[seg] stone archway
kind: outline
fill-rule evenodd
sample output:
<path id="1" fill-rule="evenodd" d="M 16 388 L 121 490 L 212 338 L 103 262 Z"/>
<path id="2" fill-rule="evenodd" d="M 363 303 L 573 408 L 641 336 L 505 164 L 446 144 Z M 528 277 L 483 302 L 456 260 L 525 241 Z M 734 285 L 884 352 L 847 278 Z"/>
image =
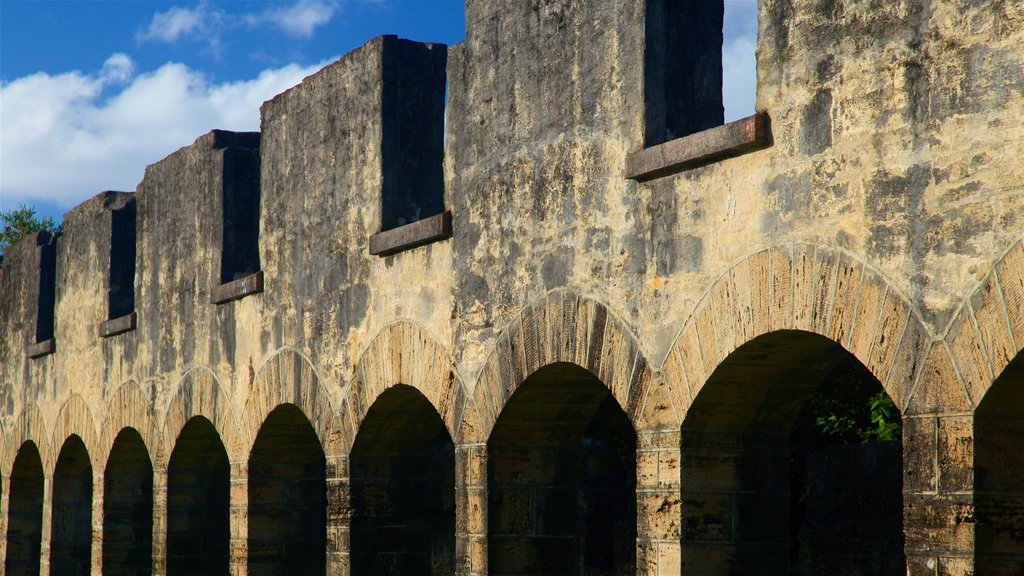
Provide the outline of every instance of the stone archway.
<path id="1" fill-rule="evenodd" d="M 44 483 L 44 474 L 39 450 L 33 441 L 28 440 L 21 444 L 11 469 L 9 482 L 6 545 L 5 572 L 8 576 L 39 575 L 40 566 L 43 513 Z"/>
<path id="2" fill-rule="evenodd" d="M 1007 367 L 987 392 L 975 411 L 974 479 L 975 535 L 975 573 L 980 574 L 1015 574 L 1024 564 L 1024 452 L 1021 448 L 1024 437 L 1024 356 L 1019 355 Z"/>
<path id="3" fill-rule="evenodd" d="M 1024 564 L 1024 457 L 1020 449 L 1024 431 L 1024 357 L 1018 344 L 1024 342 L 1024 245 L 1017 241 L 995 265 L 962 309 L 950 332 L 952 359 L 968 394 L 975 404 L 973 416 L 973 476 L 973 487 L 974 569 L 977 574 L 1016 574 Z M 946 460 L 954 460 L 963 453 L 951 446 Z M 960 426 L 963 436 L 968 436 L 965 426 Z"/>
<path id="4" fill-rule="evenodd" d="M 326 574 L 327 556 L 327 496 L 326 459 L 317 434 L 301 410 L 293 404 L 282 404 L 269 413 L 256 435 L 248 462 L 248 568 L 250 573 L 299 574 Z"/>
<path id="5" fill-rule="evenodd" d="M 103 533 L 103 574 L 113 576 L 145 576 L 152 573 L 153 561 L 153 465 L 143 437 L 135 428 L 127 427 L 120 430 L 114 438 L 104 470 Z"/>
<path id="6" fill-rule="evenodd" d="M 713 437 L 697 442 L 695 434 L 724 430 L 733 457 L 724 459 L 724 475 L 743 488 L 742 462 L 775 461 L 774 469 L 790 469 L 782 464 L 791 450 L 787 426 L 793 425 L 802 405 L 842 363 L 853 367 L 891 400 L 902 415 L 915 395 L 934 341 L 911 304 L 876 271 L 849 254 L 823 247 L 793 244 L 760 251 L 737 263 L 712 286 L 686 321 L 662 368 L 678 410 L 685 412 L 682 437 L 683 532 L 680 536 L 683 546 L 730 547 L 733 537 L 752 545 L 759 541 L 774 552 L 780 572 L 798 561 L 798 532 L 768 539 L 769 527 L 759 531 L 764 537 L 752 537 L 754 525 L 734 526 L 722 511 L 734 501 L 725 481 L 710 481 L 706 492 L 719 498 L 687 496 L 687 486 L 701 487 L 692 474 L 713 464 L 713 460 L 702 464 L 700 454 L 686 455 L 686 447 L 712 443 Z M 766 507 L 773 501 L 778 514 L 788 511 L 791 493 L 782 481 L 749 492 L 760 495 Z M 926 445 L 932 442 L 927 430 L 911 425 L 904 427 L 904 443 Z M 751 383 L 777 380 L 816 381 L 815 385 L 791 388 L 768 385 L 749 387 Z M 891 517 L 899 519 L 901 507 L 897 505 Z M 682 557 L 696 558 L 692 551 L 684 550 Z M 788 390 L 779 405 L 779 390 Z M 889 484 L 899 485 L 898 475 Z"/>
<path id="7" fill-rule="evenodd" d="M 636 434 L 628 417 L 608 389 L 593 374 L 575 364 L 559 363 L 544 367 L 529 376 L 510 398 L 497 420 L 488 441 L 488 519 L 489 573 L 496 575 L 531 573 L 575 574 L 632 574 L 636 572 Z"/>
<path id="8" fill-rule="evenodd" d="M 362 421 L 350 455 L 351 517 L 351 565 L 353 574 L 399 574 L 450 575 L 455 573 L 455 446 L 449 433 L 437 412 L 426 397 L 410 386 L 395 385 L 383 392 L 370 407 Z"/>
<path id="9" fill-rule="evenodd" d="M 736 349 L 717 367 L 692 403 L 681 428 L 682 512 L 682 574 L 749 573 L 786 575 L 829 573 L 899 576 L 906 573 L 903 539 L 901 420 L 894 405 L 885 410 L 894 420 L 873 424 L 872 402 L 888 401 L 878 380 L 846 350 L 826 338 L 805 332 L 779 331 L 758 337 Z"/>
<path id="10" fill-rule="evenodd" d="M 443 566 L 454 553 L 455 574 L 472 573 L 479 568 L 478 559 L 486 538 L 481 519 L 483 485 L 486 479 L 482 473 L 470 473 L 484 460 L 480 418 L 475 403 L 455 373 L 450 352 L 422 327 L 411 322 L 399 321 L 383 327 L 360 355 L 356 368 L 356 377 L 347 389 L 344 415 L 352 432 L 347 442 L 352 456 L 348 464 L 353 483 L 360 483 L 360 453 L 372 460 L 380 458 L 382 445 L 371 450 L 357 449 L 356 438 L 361 436 L 373 406 L 385 409 L 378 412 L 389 413 L 394 401 L 416 403 L 415 429 L 422 431 L 411 434 L 390 434 L 390 441 L 384 442 L 405 455 L 399 458 L 419 458 L 426 445 L 415 438 L 423 439 L 422 426 L 440 425 L 444 430 L 430 449 L 446 450 L 447 443 L 441 436 L 447 436 L 453 445 L 454 461 L 441 454 L 443 465 L 435 468 L 437 481 L 445 482 L 448 464 L 466 474 L 454 474 L 454 494 L 437 499 L 429 516 L 441 523 L 447 523 L 451 512 L 465 519 L 454 526 L 455 550 L 450 552 L 447 534 L 431 546 Z M 353 493 L 355 514 L 352 518 L 355 534 L 362 532 L 358 511 L 360 494 Z M 355 555 L 366 554 L 356 535 L 350 551 Z M 400 465 L 393 458 L 389 465 Z M 348 500 L 337 505 L 349 506 Z M 410 400 L 417 397 L 423 402 Z"/>
<path id="11" fill-rule="evenodd" d="M 228 574 L 230 558 L 230 465 L 227 453 L 214 425 L 203 416 L 194 416 L 186 422 L 178 436 L 169 460 L 167 472 L 167 531 L 166 550 L 168 575 Z"/>
<path id="12" fill-rule="evenodd" d="M 51 502 L 50 574 L 54 576 L 77 576 L 91 571 L 92 539 L 93 471 L 89 454 L 81 438 L 77 435 L 70 435 L 64 443 L 58 455 L 53 475 Z"/>
<path id="13" fill-rule="evenodd" d="M 487 568 L 474 562 L 472 571 L 516 569 L 499 557 L 493 542 L 506 536 L 512 548 L 525 534 L 520 530 L 506 532 L 493 508 L 495 499 L 518 490 L 503 478 L 507 460 L 501 455 L 496 462 L 493 451 L 515 452 L 516 435 L 506 432 L 522 425 L 514 407 L 504 426 L 497 425 L 526 381 L 554 383 L 568 395 L 553 404 L 581 402 L 582 410 L 574 419 L 573 437 L 561 448 L 581 463 L 584 436 L 595 435 L 590 447 L 615 446 L 615 450 L 594 456 L 594 461 L 629 461 L 628 469 L 616 474 L 617 493 L 632 492 L 626 515 L 633 515 L 628 525 L 634 536 L 613 535 L 613 542 L 628 542 L 629 552 L 612 544 L 601 547 L 615 566 L 633 566 L 631 570 L 644 575 L 653 564 L 639 562 L 640 555 L 678 556 L 678 473 L 668 468 L 659 476 L 656 463 L 678 449 L 667 446 L 664 436 L 678 438 L 679 417 L 664 379 L 656 379 L 645 354 L 626 324 L 599 302 L 584 296 L 560 289 L 525 307 L 515 320 L 503 330 L 482 369 L 473 394 L 480 416 L 480 438 L 490 438 L 469 460 L 480 502 L 473 503 L 474 508 L 488 512 L 480 516 L 480 549 L 475 539 L 468 548 L 468 556 L 477 562 L 488 559 Z M 581 544 L 573 554 L 581 560 L 587 545 L 598 541 L 578 531 L 565 536 Z M 607 430 L 590 430 L 587 425 L 598 409 L 614 424 Z M 580 482 L 589 475 L 581 467 L 574 483 L 579 494 L 595 491 Z M 516 400 L 519 407 L 536 403 L 531 399 L 547 386 L 540 386 Z M 527 453 L 543 444 L 539 437 L 525 442 Z M 584 559 L 573 570 L 582 570 Z M 581 515 L 580 526 L 588 525 Z M 576 510 L 597 510 L 585 506 Z M 570 483 L 560 487 L 568 491 Z"/>

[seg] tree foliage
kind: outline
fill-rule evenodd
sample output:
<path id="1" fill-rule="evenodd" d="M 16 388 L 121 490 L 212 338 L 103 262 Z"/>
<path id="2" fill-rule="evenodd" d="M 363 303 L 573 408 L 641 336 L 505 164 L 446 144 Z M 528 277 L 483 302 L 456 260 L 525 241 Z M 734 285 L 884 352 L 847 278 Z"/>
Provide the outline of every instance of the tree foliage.
<path id="1" fill-rule="evenodd" d="M 843 439 L 853 438 L 861 443 L 894 441 L 901 437 L 901 426 L 895 404 L 886 393 L 882 391 L 870 396 L 865 404 L 857 407 L 847 407 L 843 410 L 830 412 L 825 415 L 816 417 L 816 422 L 821 431 L 826 435 Z"/>
<path id="2" fill-rule="evenodd" d="M 22 205 L 15 209 L 0 211 L 0 259 L 8 247 L 28 236 L 42 231 L 57 232 L 59 228 L 53 218 L 46 216 L 40 216 L 34 208 Z"/>
<path id="3" fill-rule="evenodd" d="M 900 440 L 902 433 L 902 421 L 899 410 L 874 376 L 851 356 L 839 364 L 829 375 L 808 402 L 800 417 L 798 425 L 809 447 L 813 449 L 837 443 L 853 443 L 886 442 Z"/>

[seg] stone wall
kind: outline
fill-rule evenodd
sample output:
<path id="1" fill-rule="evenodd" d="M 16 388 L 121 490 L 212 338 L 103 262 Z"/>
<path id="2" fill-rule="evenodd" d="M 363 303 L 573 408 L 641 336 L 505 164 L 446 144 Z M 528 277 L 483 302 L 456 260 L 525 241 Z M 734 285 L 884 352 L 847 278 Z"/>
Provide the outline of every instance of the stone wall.
<path id="1" fill-rule="evenodd" d="M 9 248 L 0 267 L 0 525 L 6 574 L 56 574 L 68 566 L 90 565 L 93 574 L 173 574 L 203 566 L 232 573 L 382 573 L 405 562 L 430 562 L 433 573 L 517 573 L 686 575 L 724 572 L 755 549 L 783 573 L 799 559 L 786 459 L 793 417 L 838 361 L 861 364 L 894 401 L 903 418 L 901 518 L 910 575 L 1012 574 L 1021 559 L 1022 464 L 1017 459 L 1024 402 L 1015 358 L 1024 343 L 1024 130 L 1024 5 L 1014 0 L 760 0 L 756 117 L 723 127 L 716 98 L 719 9 L 680 0 L 466 2 L 467 39 L 452 48 L 379 37 L 263 105 L 261 133 L 213 131 L 150 167 L 134 193 L 104 192 L 67 213 L 62 236 L 36 235 Z M 421 533 L 423 525 L 452 527 L 450 536 L 379 553 L 366 550 L 367 533 Z M 414 506 L 403 506 L 415 466 L 440 466 Z M 744 511 L 761 524 L 722 524 L 726 510 Z M 206 521 L 188 515 L 206 500 L 219 517 Z M 89 516 L 91 547 L 82 545 L 83 514 Z M 708 488 L 698 497 L 687 491 L 692 477 Z M 208 538 L 186 537 L 199 524 L 211 529 Z"/>

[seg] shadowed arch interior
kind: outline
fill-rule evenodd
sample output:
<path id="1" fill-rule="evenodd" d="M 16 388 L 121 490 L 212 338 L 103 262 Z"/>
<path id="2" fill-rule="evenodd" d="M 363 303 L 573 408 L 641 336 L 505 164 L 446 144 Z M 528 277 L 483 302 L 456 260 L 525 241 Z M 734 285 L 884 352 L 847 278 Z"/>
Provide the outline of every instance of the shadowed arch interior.
<path id="1" fill-rule="evenodd" d="M 169 575 L 201 575 L 228 574 L 230 542 L 229 511 L 230 505 L 230 465 L 226 451 L 216 430 L 209 420 L 201 416 L 195 416 L 188 421 L 178 436 L 168 465 L 167 510 L 167 570 Z"/>
<path id="2" fill-rule="evenodd" d="M 774 575 L 834 573 L 849 575 L 905 575 L 902 526 L 902 449 L 899 441 L 864 443 L 817 429 L 832 422 L 833 397 L 849 397 L 847 404 L 868 409 L 871 398 L 882 391 L 880 383 L 859 361 L 832 340 L 806 332 L 785 331 L 768 334 L 741 346 L 720 364 L 697 395 L 684 420 L 681 433 L 682 533 L 682 574 L 757 574 Z"/>
<path id="3" fill-rule="evenodd" d="M 351 557 L 353 574 L 386 576 L 392 574 L 449 575 L 455 573 L 455 487 L 454 444 L 442 420 L 430 402 L 416 388 L 397 384 L 381 394 L 367 412 L 355 440 L 350 459 L 352 520 L 351 529 Z"/>
<path id="4" fill-rule="evenodd" d="M 607 388 L 591 372 L 572 364 L 558 363 L 539 369 L 516 390 L 501 412 L 488 441 L 488 534 L 489 573 L 499 575 L 534 573 L 565 575 L 635 574 L 636 568 L 636 434 L 628 418 Z"/>
<path id="5" fill-rule="evenodd" d="M 64 443 L 57 460 L 54 472 L 51 497 L 52 507 L 50 559 L 50 574 L 54 576 L 60 575 L 77 576 L 90 573 L 91 563 L 92 528 L 91 524 L 93 483 L 92 467 L 86 448 L 80 436 L 72 435 Z"/>
<path id="6" fill-rule="evenodd" d="M 986 393 L 975 412 L 974 476 L 975 480 L 975 569 L 977 574 L 1021 574 L 1024 566 L 1024 452 L 1021 448 L 1024 443 L 1024 355 L 1019 355 L 1008 365 Z"/>
<path id="7" fill-rule="evenodd" d="M 153 467 L 145 444 L 140 434 L 133 428 L 123 428 L 115 439 L 104 470 L 103 529 L 103 572 L 105 576 L 148 576 L 152 571 L 153 503 Z"/>
<path id="8" fill-rule="evenodd" d="M 43 498 L 44 494 L 44 475 L 40 456 L 37 446 L 31 441 L 26 441 L 20 448 L 11 471 L 9 494 L 5 572 L 9 576 L 38 575 L 40 570 Z"/>
<path id="9" fill-rule="evenodd" d="M 270 413 L 259 430 L 250 455 L 248 467 L 249 478 L 248 487 L 248 573 L 252 576 L 290 574 L 314 575 L 326 573 L 326 521 L 327 504 L 325 455 L 315 431 L 299 408 L 289 403 L 278 407 Z"/>

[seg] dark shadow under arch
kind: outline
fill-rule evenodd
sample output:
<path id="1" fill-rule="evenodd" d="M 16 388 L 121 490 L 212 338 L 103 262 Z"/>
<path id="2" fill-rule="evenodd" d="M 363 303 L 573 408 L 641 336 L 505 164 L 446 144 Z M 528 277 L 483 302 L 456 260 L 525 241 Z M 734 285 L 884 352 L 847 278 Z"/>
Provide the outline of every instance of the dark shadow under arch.
<path id="1" fill-rule="evenodd" d="M 488 536 L 489 574 L 502 575 L 531 573 L 594 575 L 633 574 L 636 570 L 636 435 L 631 423 L 608 389 L 590 372 L 573 364 L 558 363 L 540 369 L 524 381 L 502 409 L 488 442 Z"/>
<path id="2" fill-rule="evenodd" d="M 123 428 L 114 440 L 104 471 L 103 530 L 103 572 L 105 576 L 149 576 L 152 572 L 153 502 L 153 468 L 147 448 L 140 434 L 134 428 Z"/>
<path id="3" fill-rule="evenodd" d="M 52 507 L 50 559 L 50 574 L 54 576 L 77 576 L 89 574 L 91 566 L 92 528 L 91 524 L 92 512 L 93 476 L 91 463 L 85 446 L 80 436 L 72 435 L 65 442 L 58 457 L 54 472 L 51 497 Z"/>
<path id="4" fill-rule="evenodd" d="M 326 531 L 327 509 L 325 455 L 315 431 L 300 409 L 290 403 L 278 407 L 269 414 L 259 430 L 250 455 L 248 466 L 248 571 L 251 576 L 291 574 L 316 575 L 326 572 Z"/>
<path id="5" fill-rule="evenodd" d="M 975 418 L 974 476 L 975 480 L 975 573 L 997 576 L 1012 575 L 1024 575 L 1024 449 L 1024 355 L 1018 354 L 991 386 L 976 409 Z"/>
<path id="6" fill-rule="evenodd" d="M 11 471 L 9 494 L 5 572 L 9 576 L 35 576 L 39 574 L 40 564 L 42 529 L 42 514 L 44 491 L 44 475 L 40 456 L 37 446 L 31 441 L 26 441 L 20 448 Z"/>
<path id="7" fill-rule="evenodd" d="M 416 388 L 397 384 L 380 395 L 367 412 L 354 442 L 350 460 L 352 521 L 351 528 L 351 565 L 353 574 L 388 576 L 392 574 L 449 575 L 455 573 L 455 479 L 454 444 L 442 420 L 430 402 Z"/>
<path id="8" fill-rule="evenodd" d="M 714 372 L 692 403 L 681 428 L 682 542 L 683 575 L 714 574 L 755 574 L 787 576 L 791 574 L 905 575 L 902 523 L 902 454 L 899 415 L 876 378 L 851 354 L 827 338 L 806 332 L 782 331 L 761 336 L 735 350 Z M 872 426 L 871 415 L 886 409 L 895 421 Z"/>
<path id="9" fill-rule="evenodd" d="M 168 465 L 167 544 L 167 571 L 169 575 L 219 575 L 228 573 L 230 557 L 230 466 L 227 453 L 213 424 L 203 416 L 195 416 L 186 423 L 176 440 Z"/>

